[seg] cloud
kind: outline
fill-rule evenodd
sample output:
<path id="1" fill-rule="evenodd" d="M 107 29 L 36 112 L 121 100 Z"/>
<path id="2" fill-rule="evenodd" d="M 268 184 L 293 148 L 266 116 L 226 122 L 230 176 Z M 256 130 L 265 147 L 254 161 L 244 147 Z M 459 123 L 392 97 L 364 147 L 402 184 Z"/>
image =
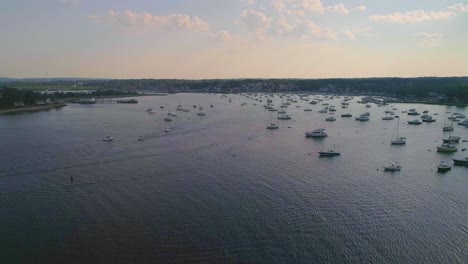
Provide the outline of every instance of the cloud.
<path id="1" fill-rule="evenodd" d="M 406 13 L 398 12 L 387 15 L 373 15 L 369 17 L 372 20 L 378 22 L 396 23 L 403 24 L 419 23 L 421 22 L 435 20 L 446 20 L 456 15 L 454 12 L 448 11 L 441 11 L 433 12 L 435 11 L 428 12 L 421 10 L 413 10 L 415 11 L 404 12 Z"/>
<path id="2" fill-rule="evenodd" d="M 179 30 L 193 32 L 203 33 L 214 38 L 222 40 L 227 40 L 231 38 L 230 32 L 224 31 L 213 31 L 208 23 L 196 16 L 191 16 L 183 14 L 173 14 L 161 16 L 154 15 L 149 13 L 141 12 L 140 13 L 129 10 L 122 12 L 117 12 L 111 9 L 105 16 L 89 16 L 90 19 L 97 22 L 101 22 L 110 24 L 119 28 L 134 31 L 170 30 Z"/>
<path id="3" fill-rule="evenodd" d="M 357 6 L 351 9 L 354 11 L 366 11 L 367 9 L 368 8 L 364 5 L 361 5 Z"/>
<path id="4" fill-rule="evenodd" d="M 354 29 L 350 29 L 342 31 L 341 34 L 342 35 L 348 39 L 350 40 L 354 40 L 356 39 L 358 35 L 362 35 L 367 36 L 367 37 L 371 35 L 371 29 L 369 28 L 352 28 Z"/>
<path id="5" fill-rule="evenodd" d="M 272 22 L 272 17 L 270 17 L 266 15 L 261 12 L 253 10 L 244 10 L 241 14 L 241 16 L 239 20 L 239 22 L 243 24 L 253 33 L 258 36 L 262 36 L 266 34 L 270 27 Z"/>
<path id="6" fill-rule="evenodd" d="M 415 37 L 419 46 L 426 47 L 432 47 L 439 46 L 443 35 L 438 33 L 434 34 L 422 32 L 415 35 Z"/>
<path id="7" fill-rule="evenodd" d="M 448 9 L 453 11 L 456 12 L 468 12 L 468 4 L 464 5 L 463 3 L 458 3 L 460 4 L 453 5 L 448 7 Z"/>
<path id="8" fill-rule="evenodd" d="M 326 9 L 327 11 L 338 14 L 342 15 L 346 15 L 350 13 L 350 11 L 349 9 L 345 7 L 345 5 L 340 3 L 332 6 L 327 6 Z"/>

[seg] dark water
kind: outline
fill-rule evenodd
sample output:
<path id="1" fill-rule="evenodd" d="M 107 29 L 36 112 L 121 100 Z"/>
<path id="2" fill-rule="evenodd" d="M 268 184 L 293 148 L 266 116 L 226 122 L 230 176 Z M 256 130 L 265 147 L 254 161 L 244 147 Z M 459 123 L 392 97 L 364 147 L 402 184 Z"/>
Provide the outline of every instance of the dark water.
<path id="1" fill-rule="evenodd" d="M 466 157 L 468 153 L 440 154 L 435 148 L 440 142 L 445 111 L 468 113 L 466 108 L 420 105 L 394 105 L 401 110 L 412 107 L 439 113 L 437 122 L 418 126 L 401 125 L 400 134 L 409 138 L 406 146 L 390 146 L 389 142 L 396 122 L 381 120 L 385 108 L 371 107 L 371 122 L 362 123 L 340 117 L 339 98 L 333 102 L 338 108 L 336 122 L 324 122 L 325 114 L 316 113 L 320 106 L 311 106 L 314 112 L 303 112 L 306 102 L 300 101 L 301 108 L 289 106 L 290 121 L 280 121 L 280 130 L 268 132 L 265 128 L 270 113 L 237 94 L 231 103 L 217 95 L 184 94 L 164 97 L 140 97 L 137 105 L 108 104 L 104 105 L 72 105 L 57 111 L 0 117 L 0 263 L 34 262 L 47 263 L 121 262 L 126 263 L 170 262 L 357 263 L 468 263 L 468 167 L 455 167 L 446 174 L 436 173 L 436 166 L 442 160 L 449 161 L 454 157 Z M 163 104 L 174 111 L 179 99 L 191 109 L 190 113 L 177 112 L 178 116 L 172 123 L 163 121 L 166 111 L 158 108 Z M 303 132 L 324 126 L 330 136 L 322 140 L 306 139 Z M 319 158 L 317 152 L 336 144 L 342 157 Z M 382 167 L 396 161 L 402 165 L 403 171 L 395 173 L 383 172 Z M 352 103 L 348 110 L 355 115 L 365 111 L 363 105 Z M 456 125 L 454 134 L 468 140 L 468 130 Z M 206 117 L 196 116 L 193 104 L 205 106 Z M 152 116 L 143 111 L 153 106 L 158 113 Z M 107 134 L 115 137 L 115 142 L 101 142 Z M 136 140 L 141 134 L 148 138 L 143 143 Z M 174 128 L 166 136 L 163 130 L 168 127 Z M 402 121 L 415 119 L 402 114 Z M 460 143 L 459 148 L 468 147 L 468 143 Z"/>

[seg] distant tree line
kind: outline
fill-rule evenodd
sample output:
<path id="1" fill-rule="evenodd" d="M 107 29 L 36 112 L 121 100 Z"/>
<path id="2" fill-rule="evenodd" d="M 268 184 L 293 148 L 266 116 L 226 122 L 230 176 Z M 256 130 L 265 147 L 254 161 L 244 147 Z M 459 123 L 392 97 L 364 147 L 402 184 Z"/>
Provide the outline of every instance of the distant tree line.
<path id="1" fill-rule="evenodd" d="M 138 94 L 134 91 L 106 90 L 99 90 L 84 94 L 83 93 L 67 92 L 60 92 L 58 91 L 54 93 L 41 93 L 36 91 L 21 89 L 13 88 L 5 86 L 0 86 L 0 107 L 4 108 L 13 106 L 14 102 L 21 101 L 26 105 L 32 105 L 39 101 L 44 101 L 47 99 L 54 101 L 56 100 L 72 98 L 91 97 L 119 96 L 135 95 Z"/>

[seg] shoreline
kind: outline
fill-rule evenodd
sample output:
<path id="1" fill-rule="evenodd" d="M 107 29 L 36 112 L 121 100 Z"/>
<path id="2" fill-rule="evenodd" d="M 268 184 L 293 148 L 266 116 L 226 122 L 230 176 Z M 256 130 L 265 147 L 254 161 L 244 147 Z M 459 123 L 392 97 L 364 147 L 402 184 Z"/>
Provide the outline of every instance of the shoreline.
<path id="1" fill-rule="evenodd" d="M 58 109 L 67 106 L 67 104 L 54 104 L 52 105 L 32 106 L 19 107 L 17 108 L 0 109 L 0 115 L 16 114 L 27 113 L 31 113 L 35 112 L 46 111 L 54 109 Z"/>

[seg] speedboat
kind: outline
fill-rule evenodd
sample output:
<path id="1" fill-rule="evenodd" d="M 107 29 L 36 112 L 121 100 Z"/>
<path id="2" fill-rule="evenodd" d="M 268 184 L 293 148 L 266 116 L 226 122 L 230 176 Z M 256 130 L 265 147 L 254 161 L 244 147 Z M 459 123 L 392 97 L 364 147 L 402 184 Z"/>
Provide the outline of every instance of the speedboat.
<path id="1" fill-rule="evenodd" d="M 451 166 L 443 162 L 442 162 L 436 167 L 438 168 L 438 172 L 445 172 L 451 170 Z"/>
<path id="2" fill-rule="evenodd" d="M 453 159 L 455 165 L 468 165 L 468 157 L 463 158 L 465 159 Z"/>
<path id="3" fill-rule="evenodd" d="M 111 136 L 108 136 L 102 140 L 105 141 L 109 142 L 114 140 L 115 139 Z"/>
<path id="4" fill-rule="evenodd" d="M 393 164 L 389 166 L 384 166 L 384 170 L 387 171 L 401 171 L 401 166 Z"/>
<path id="5" fill-rule="evenodd" d="M 326 132 L 325 133 L 325 129 L 321 128 L 320 129 L 316 129 L 312 131 L 308 131 L 305 133 L 306 137 L 317 137 L 321 138 L 326 137 L 328 136 Z"/>
<path id="6" fill-rule="evenodd" d="M 325 151 L 321 151 L 319 152 L 319 156 L 324 157 L 339 156 L 340 156 L 340 153 L 333 150 L 327 150 Z"/>
<path id="7" fill-rule="evenodd" d="M 406 122 L 411 125 L 419 125 L 423 123 L 419 120 L 417 119 L 416 119 L 414 120 Z"/>
<path id="8" fill-rule="evenodd" d="M 456 152 L 458 151 L 457 147 L 456 147 L 450 143 L 445 143 L 440 146 L 437 146 L 437 152 Z"/>

